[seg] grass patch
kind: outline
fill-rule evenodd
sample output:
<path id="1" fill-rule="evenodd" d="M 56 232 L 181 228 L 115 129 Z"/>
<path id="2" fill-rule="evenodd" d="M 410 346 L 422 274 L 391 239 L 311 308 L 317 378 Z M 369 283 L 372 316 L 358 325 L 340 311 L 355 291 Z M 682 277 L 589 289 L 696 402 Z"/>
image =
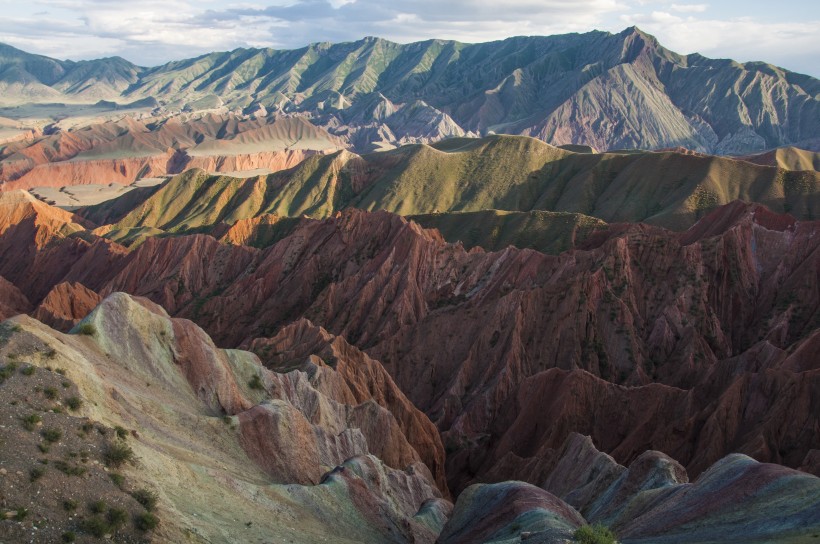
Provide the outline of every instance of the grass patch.
<path id="1" fill-rule="evenodd" d="M 77 332 L 78 334 L 83 335 L 92 336 L 96 335 L 97 330 L 95 326 L 91 323 L 83 323 L 78 327 Z"/>
<path id="2" fill-rule="evenodd" d="M 97 500 L 89 503 L 89 510 L 93 513 L 100 514 L 104 512 L 107 506 L 105 500 Z"/>
<path id="3" fill-rule="evenodd" d="M 30 376 L 34 374 L 36 370 L 36 366 L 30 365 L 21 369 L 21 374 L 25 375 L 26 376 Z"/>
<path id="4" fill-rule="evenodd" d="M 75 500 L 71 499 L 67 499 L 63 501 L 63 506 L 64 510 L 68 512 L 72 512 L 77 509 L 78 504 Z"/>
<path id="5" fill-rule="evenodd" d="M 128 430 L 121 426 L 116 426 L 114 429 L 117 437 L 121 439 L 126 439 L 128 436 Z"/>
<path id="6" fill-rule="evenodd" d="M 82 405 L 82 400 L 77 396 L 73 396 L 68 398 L 64 401 L 70 410 L 75 411 L 79 409 Z"/>
<path id="7" fill-rule="evenodd" d="M 581 544 L 617 544 L 615 534 L 606 527 L 602 525 L 597 524 L 595 525 L 585 525 L 576 530 L 573 536 L 574 542 Z"/>
<path id="8" fill-rule="evenodd" d="M 62 537 L 62 542 L 69 543 L 75 542 L 76 540 L 76 534 L 72 531 L 67 531 L 62 534 L 61 539 Z"/>
<path id="9" fill-rule="evenodd" d="M 52 387 L 46 387 L 43 391 L 43 392 L 47 399 L 51 400 L 55 400 L 58 396 L 58 392 L 56 388 Z"/>

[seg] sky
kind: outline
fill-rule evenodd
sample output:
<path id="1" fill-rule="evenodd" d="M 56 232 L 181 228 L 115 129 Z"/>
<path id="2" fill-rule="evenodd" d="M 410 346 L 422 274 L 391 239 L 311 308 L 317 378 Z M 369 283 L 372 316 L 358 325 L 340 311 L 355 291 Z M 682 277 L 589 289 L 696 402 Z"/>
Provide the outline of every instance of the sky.
<path id="1" fill-rule="evenodd" d="M 371 35 L 403 43 L 435 38 L 474 42 L 490 41 L 518 35 L 543 35 L 600 30 L 617 32 L 634 25 L 657 37 L 662 45 L 681 54 L 697 52 L 712 58 L 731 58 L 742 62 L 760 60 L 820 78 L 820 1 L 802 0 L 711 0 L 246 0 L 242 1 L 182 0 L 30 0 L 26 2 L 0 0 L 0 41 L 27 51 L 62 59 L 82 60 L 117 55 L 147 67 L 211 52 L 246 47 L 297 48 L 316 41 L 352 41 Z"/>

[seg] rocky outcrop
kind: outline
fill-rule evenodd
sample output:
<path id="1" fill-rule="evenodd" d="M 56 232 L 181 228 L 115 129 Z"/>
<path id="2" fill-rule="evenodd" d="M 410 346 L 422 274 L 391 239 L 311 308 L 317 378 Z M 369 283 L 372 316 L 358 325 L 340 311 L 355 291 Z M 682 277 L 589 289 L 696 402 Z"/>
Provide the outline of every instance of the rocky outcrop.
<path id="1" fill-rule="evenodd" d="M 147 485 L 158 492 L 161 510 L 178 514 L 163 516 L 158 539 L 178 542 L 192 525 L 203 538 L 221 538 L 230 527 L 231 534 L 279 536 L 300 541 L 331 539 L 346 542 L 433 542 L 450 512 L 424 464 L 418 461 L 396 470 L 387 466 L 373 451 L 396 451 L 389 433 L 380 435 L 381 443 L 370 446 L 358 428 L 344 426 L 358 420 L 342 416 L 363 410 L 363 425 L 374 415 L 372 402 L 354 406 L 341 404 L 312 389 L 304 374 L 278 374 L 264 368 L 252 353 L 217 349 L 208 336 L 189 320 L 171 319 L 161 307 L 147 300 L 116 293 L 106 298 L 82 321 L 77 334 L 63 335 L 26 316 L 18 316 L 5 330 L 0 355 L 21 354 L 35 366 L 58 365 L 66 377 L 76 382 L 82 401 L 81 415 L 112 425 L 134 429 L 127 442 L 140 459 L 140 470 L 126 470 L 129 485 Z M 280 395 L 286 383 L 300 383 L 301 396 Z M 261 412 L 285 416 L 274 426 L 258 420 Z M 325 411 L 315 418 L 308 397 Z M 227 499 L 215 510 L 210 502 L 217 495 Z M 371 423 L 382 427 L 386 420 L 376 418 Z M 296 527 L 289 521 L 296 517 L 303 521 Z"/>
<path id="2" fill-rule="evenodd" d="M 502 541 L 506 539 L 519 539 L 541 543 L 569 541 L 577 529 L 585 524 L 582 515 L 553 495 L 544 490 L 523 482 L 505 482 L 494 484 L 477 484 L 466 489 L 458 498 L 451 518 L 445 526 L 438 540 L 440 544 L 467 544 L 475 542 Z"/>
<path id="3" fill-rule="evenodd" d="M 65 332 L 69 331 L 83 318 L 87 315 L 99 304 L 102 299 L 99 295 L 77 282 L 65 282 L 55 285 L 33 312 L 33 317 L 55 329 Z"/>
<path id="4" fill-rule="evenodd" d="M 296 369 L 306 372 L 311 386 L 336 402 L 352 405 L 360 405 L 372 402 L 387 410 L 392 417 L 388 417 L 385 424 L 379 424 L 363 410 L 357 417 L 363 424 L 358 425 L 366 434 L 369 444 L 388 446 L 392 441 L 383 441 L 380 436 L 389 436 L 393 426 L 397 426 L 419 458 L 432 472 L 439 487 L 447 494 L 447 486 L 444 471 L 444 450 L 437 430 L 430 420 L 407 399 L 378 361 L 372 359 L 339 336 L 335 336 L 305 320 L 301 319 L 283 329 L 272 339 L 255 339 L 250 349 L 258 354 L 267 367 L 279 371 Z M 405 466 L 416 456 L 400 452 L 382 451 L 379 455 L 391 467 Z"/>
<path id="5" fill-rule="evenodd" d="M 646 451 L 625 468 L 596 449 L 589 437 L 573 434 L 563 445 L 540 488 L 520 482 L 470 485 L 459 497 L 452 516 L 441 534 L 440 542 L 481 542 L 513 539 L 543 543 L 570 540 L 577 528 L 588 523 L 608 527 L 623 543 L 720 542 L 785 542 L 807 538 L 820 530 L 820 478 L 775 465 L 759 463 L 744 455 L 734 454 L 721 459 L 690 484 L 685 469 L 667 456 L 657 451 Z M 776 504 L 783 506 L 774 513 L 771 506 Z"/>
<path id="6" fill-rule="evenodd" d="M 20 314 L 29 312 L 31 307 L 30 303 L 23 293 L 14 285 L 0 275 L 0 320 L 4 320 L 10 317 Z"/>

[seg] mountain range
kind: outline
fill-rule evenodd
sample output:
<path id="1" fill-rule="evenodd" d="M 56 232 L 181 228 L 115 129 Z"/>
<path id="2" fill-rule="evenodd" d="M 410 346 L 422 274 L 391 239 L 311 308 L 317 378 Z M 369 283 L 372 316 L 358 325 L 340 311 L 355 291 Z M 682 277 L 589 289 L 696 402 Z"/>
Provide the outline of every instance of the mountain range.
<path id="1" fill-rule="evenodd" d="M 118 58 L 79 62 L 58 61 L 3 46 L 0 50 L 0 86 L 5 107 L 0 115 L 15 116 L 13 105 L 48 102 L 89 103 L 102 99 L 123 103 L 158 104 L 160 112 L 221 108 L 258 113 L 276 112 L 303 115 L 346 141 L 360 153 L 388 145 L 435 141 L 445 137 L 502 133 L 534 136 L 552 144 L 583 144 L 602 150 L 625 148 L 654 149 L 679 146 L 716 154 L 746 154 L 792 144 L 816 150 L 820 136 L 820 81 L 761 62 L 739 63 L 729 60 L 712 60 L 697 54 L 679 55 L 661 46 L 655 38 L 634 27 L 617 34 L 599 32 L 543 37 L 519 37 L 480 45 L 438 40 L 403 45 L 376 38 L 341 44 L 317 43 L 297 50 L 241 49 L 183 60 L 152 68 L 138 67 Z"/>
<path id="2" fill-rule="evenodd" d="M 143 69 L 118 58 L 79 62 L 59 61 L 0 46 L 0 485 L 0 542 L 221 542 L 513 544 L 808 543 L 820 538 L 820 90 L 817 80 L 772 66 L 677 55 L 634 27 L 623 32 L 520 38 L 475 45 L 438 40 L 402 45 L 374 38 L 341 44 L 315 44 L 298 50 L 240 49 Z"/>

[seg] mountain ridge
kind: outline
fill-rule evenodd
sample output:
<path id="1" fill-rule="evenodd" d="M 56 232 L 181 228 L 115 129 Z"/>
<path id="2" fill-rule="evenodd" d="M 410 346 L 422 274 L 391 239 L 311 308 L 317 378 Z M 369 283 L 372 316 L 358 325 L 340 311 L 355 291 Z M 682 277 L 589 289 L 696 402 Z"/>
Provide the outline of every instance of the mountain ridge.
<path id="1" fill-rule="evenodd" d="M 746 154 L 786 145 L 818 146 L 820 131 L 815 120 L 820 118 L 820 80 L 760 62 L 743 63 L 675 53 L 661 46 L 654 37 L 633 26 L 617 34 L 598 31 L 581 34 L 521 37 L 475 44 L 436 40 L 403 44 L 372 38 L 335 44 L 319 43 L 292 50 L 246 48 L 208 54 L 147 69 L 109 59 L 99 61 L 97 80 L 111 79 L 104 94 L 119 92 L 123 102 L 155 97 L 167 109 L 221 107 L 307 114 L 314 123 L 345 136 L 359 151 L 383 142 L 392 144 L 430 139 L 414 125 L 416 118 L 441 118 L 443 125 L 433 139 L 461 133 L 486 134 L 493 132 L 532 135 L 554 144 L 587 144 L 599 149 L 683 147 L 723 154 Z M 64 83 L 59 89 L 47 88 L 72 98 L 90 87 Z M 368 109 L 373 97 L 386 108 Z M 418 111 L 401 113 L 408 105 L 422 105 Z"/>

